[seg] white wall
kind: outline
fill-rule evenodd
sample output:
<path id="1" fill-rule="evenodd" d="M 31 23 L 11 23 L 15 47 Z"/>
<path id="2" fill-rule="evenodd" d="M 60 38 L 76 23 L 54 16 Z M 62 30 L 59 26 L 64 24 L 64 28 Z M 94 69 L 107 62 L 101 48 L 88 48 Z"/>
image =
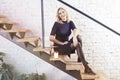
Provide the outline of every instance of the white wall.
<path id="1" fill-rule="evenodd" d="M 120 45 L 119 40 L 120 42 L 120 36 L 117 35 L 98 24 L 83 16 L 71 9 L 58 2 L 57 0 L 44 0 L 44 5 L 45 33 L 45 45 L 48 46 L 49 46 L 49 34 L 56 18 L 56 12 L 57 8 L 62 6 L 68 10 L 70 17 L 78 28 L 82 37 L 83 41 L 83 48 L 85 55 L 85 56 L 89 63 L 90 62 L 97 71 L 102 71 L 106 73 L 109 77 L 112 77 L 116 79 L 116 80 L 120 80 L 119 76 L 120 72 L 120 67 L 117 65 L 120 65 L 120 60 L 119 62 L 120 54 L 120 48 L 119 50 Z M 3 0 L 1 1 L 0 2 L 0 14 L 4 14 L 8 16 L 10 21 L 15 21 L 19 23 L 21 28 L 26 28 L 32 30 L 32 34 L 34 35 L 41 36 L 42 32 L 41 31 L 41 25 L 40 0 L 30 0 L 32 1 L 26 0 Z M 113 29 L 120 33 L 120 27 L 119 29 L 120 21 L 120 17 L 119 13 L 120 1 L 118 0 L 112 1 L 114 0 L 106 0 L 108 1 L 102 0 L 63 0 L 66 1 L 77 8 L 84 12 L 103 23 Z"/>
<path id="2" fill-rule="evenodd" d="M 41 36 L 42 32 L 40 31 L 42 30 L 41 27 L 41 7 L 40 9 L 41 5 L 39 4 L 41 4 L 40 0 L 31 0 L 33 1 L 25 0 L 18 0 L 20 1 L 16 0 L 12 1 L 14 0 L 4 0 L 0 1 L 0 12 L 1 10 L 0 14 L 3 14 L 7 16 L 9 18 L 6 18 L 10 21 L 16 22 L 20 24 L 16 27 L 19 28 L 24 28 L 29 29 L 31 30 L 31 34 L 35 36 Z M 26 35 L 29 36 L 29 34 Z"/>

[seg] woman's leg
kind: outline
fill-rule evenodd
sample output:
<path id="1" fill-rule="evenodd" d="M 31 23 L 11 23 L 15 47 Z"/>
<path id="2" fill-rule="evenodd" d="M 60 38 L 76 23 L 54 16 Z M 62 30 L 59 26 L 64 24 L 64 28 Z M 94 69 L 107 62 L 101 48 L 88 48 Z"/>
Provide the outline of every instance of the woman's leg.
<path id="1" fill-rule="evenodd" d="M 85 59 L 82 48 L 82 41 L 80 37 L 78 35 L 77 37 L 78 41 L 77 50 L 78 58 L 78 62 L 80 62 L 80 60 L 83 64 L 85 68 L 85 73 L 91 74 L 95 75 L 95 74 L 92 70 L 88 65 L 88 63 Z"/>
<path id="2" fill-rule="evenodd" d="M 82 58 L 85 62 L 85 63 L 89 64 L 88 63 L 85 59 L 82 48 L 82 40 L 80 36 L 81 35 L 77 35 L 77 37 L 78 43 L 80 47 L 78 48 L 80 48 L 80 52 L 79 56 L 81 56 L 81 58 L 78 57 L 78 62 L 82 62 L 81 61 Z"/>
<path id="3" fill-rule="evenodd" d="M 78 42 L 77 48 L 75 49 L 77 49 L 78 61 L 78 62 L 82 61 L 83 64 L 85 65 L 89 64 L 88 63 L 85 59 L 82 48 L 81 44 Z M 79 60 L 80 60 L 80 61 L 79 61 Z"/>
<path id="4" fill-rule="evenodd" d="M 72 42 L 71 47 L 71 51 L 77 49 L 77 53 L 78 52 L 81 52 L 77 55 L 81 57 L 78 57 L 78 62 L 81 62 L 81 59 L 84 59 L 82 60 L 83 62 L 88 64 L 88 63 L 85 59 L 82 49 L 82 41 L 80 35 L 77 35 L 77 39 L 79 44 L 80 42 L 79 46 L 80 44 L 80 50 L 78 51 L 77 47 L 78 48 L 77 46 L 79 45 L 74 46 L 73 43 L 73 38 L 70 39 L 71 44 Z"/>

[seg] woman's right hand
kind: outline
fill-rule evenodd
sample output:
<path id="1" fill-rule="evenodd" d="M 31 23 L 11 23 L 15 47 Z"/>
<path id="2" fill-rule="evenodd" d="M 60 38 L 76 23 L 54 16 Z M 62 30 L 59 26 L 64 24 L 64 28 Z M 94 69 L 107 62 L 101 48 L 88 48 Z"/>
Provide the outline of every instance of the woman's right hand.
<path id="1" fill-rule="evenodd" d="M 73 37 L 73 45 L 76 46 L 77 46 L 78 42 L 76 37 Z"/>
<path id="2" fill-rule="evenodd" d="M 63 41 L 63 45 L 67 44 L 68 42 L 69 41 L 65 41 L 64 43 Z"/>

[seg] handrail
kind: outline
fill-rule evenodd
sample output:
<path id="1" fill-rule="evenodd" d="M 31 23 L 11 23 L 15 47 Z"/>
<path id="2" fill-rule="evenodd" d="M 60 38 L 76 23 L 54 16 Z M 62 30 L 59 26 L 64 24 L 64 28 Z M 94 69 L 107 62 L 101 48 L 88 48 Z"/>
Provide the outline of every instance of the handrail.
<path id="1" fill-rule="evenodd" d="M 83 12 L 74 7 L 67 3 L 61 0 L 57 0 L 60 2 L 71 8 L 76 11 L 87 17 L 97 23 L 101 25 L 111 31 L 119 36 L 120 36 L 120 33 L 119 33 L 111 28 L 107 26 L 99 21 L 95 19 Z"/>

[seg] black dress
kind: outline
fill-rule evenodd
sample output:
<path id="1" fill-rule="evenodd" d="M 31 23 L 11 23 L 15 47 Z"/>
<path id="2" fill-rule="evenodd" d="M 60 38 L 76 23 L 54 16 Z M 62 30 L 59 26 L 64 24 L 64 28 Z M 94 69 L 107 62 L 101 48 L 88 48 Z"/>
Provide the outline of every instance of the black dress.
<path id="1" fill-rule="evenodd" d="M 70 46 L 71 44 L 72 42 L 73 44 L 73 40 L 71 38 L 69 41 L 69 37 L 71 33 L 71 30 L 76 29 L 75 25 L 74 25 L 73 21 L 65 22 L 67 21 L 63 22 L 63 24 L 56 22 L 54 24 L 51 32 L 50 35 L 54 35 L 56 39 L 62 42 L 68 41 L 68 44 L 63 45 L 55 44 L 54 42 L 54 46 L 58 46 L 54 48 L 55 51 L 59 51 L 57 52 L 61 55 L 68 55 L 74 53 L 75 50 L 72 50 Z"/>

